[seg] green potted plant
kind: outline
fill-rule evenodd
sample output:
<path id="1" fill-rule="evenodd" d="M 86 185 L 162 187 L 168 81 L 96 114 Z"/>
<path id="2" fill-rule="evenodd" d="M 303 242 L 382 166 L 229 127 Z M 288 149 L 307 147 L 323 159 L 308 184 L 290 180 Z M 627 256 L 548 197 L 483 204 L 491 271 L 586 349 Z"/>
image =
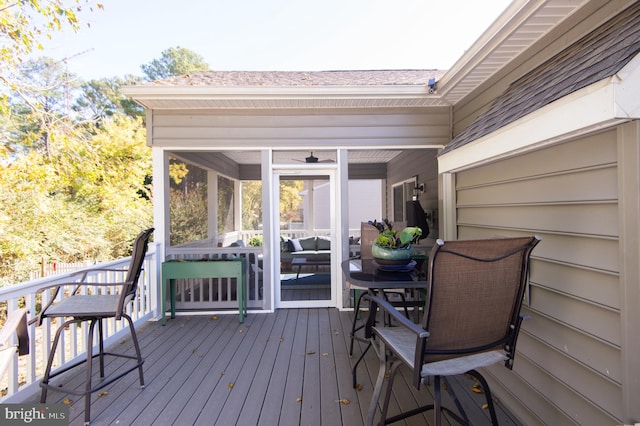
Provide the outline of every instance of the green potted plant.
<path id="1" fill-rule="evenodd" d="M 406 227 L 399 232 L 392 229 L 392 225 L 386 218 L 381 222 L 374 221 L 369 223 L 377 228 L 379 232 L 378 236 L 374 241 L 372 247 L 372 254 L 375 260 L 380 264 L 400 265 L 407 264 L 412 260 L 412 244 L 417 243 L 421 236 L 422 232 L 419 227 Z"/>

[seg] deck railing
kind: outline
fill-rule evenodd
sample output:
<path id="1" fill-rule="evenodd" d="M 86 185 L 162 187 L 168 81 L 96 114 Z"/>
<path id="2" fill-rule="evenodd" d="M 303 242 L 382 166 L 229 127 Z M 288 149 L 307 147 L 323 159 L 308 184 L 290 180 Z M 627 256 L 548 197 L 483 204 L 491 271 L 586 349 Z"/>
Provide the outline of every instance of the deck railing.
<path id="1" fill-rule="evenodd" d="M 123 281 L 130 262 L 130 257 L 79 269 L 78 271 L 65 273 L 0 288 L 0 303 L 6 304 L 7 311 L 11 312 L 23 307 L 29 311 L 28 318 L 32 318 L 38 313 L 41 306 L 49 302 L 51 295 L 50 291 L 38 291 L 56 284 L 71 283 L 77 280 L 78 272 L 90 271 L 90 282 L 110 282 Z M 1 402 L 20 402 L 21 396 L 34 391 L 46 365 L 50 351 L 52 339 L 58 325 L 55 320 L 45 319 L 39 328 L 34 324 L 28 325 L 30 349 L 29 354 L 18 358 L 17 354 L 4 376 L 0 378 L 0 390 L 4 390 Z M 156 300 L 158 276 L 157 244 L 150 243 L 140 279 L 136 301 L 128 305 L 128 313 L 136 325 L 140 324 L 150 319 L 156 310 Z M 86 348 L 87 324 L 77 327 L 70 327 L 65 332 L 56 355 L 55 366 L 59 366 L 85 356 Z M 103 322 L 104 328 L 105 344 L 110 344 L 126 333 L 126 322 L 113 319 Z M 91 294 L 97 294 L 101 291 L 115 291 L 113 287 L 97 287 L 90 287 Z M 114 272 L 95 271 L 99 269 L 123 269 L 124 271 Z M 65 292 L 72 291 L 75 286 L 71 284 L 64 287 Z M 57 297 L 62 297 L 62 290 Z"/>

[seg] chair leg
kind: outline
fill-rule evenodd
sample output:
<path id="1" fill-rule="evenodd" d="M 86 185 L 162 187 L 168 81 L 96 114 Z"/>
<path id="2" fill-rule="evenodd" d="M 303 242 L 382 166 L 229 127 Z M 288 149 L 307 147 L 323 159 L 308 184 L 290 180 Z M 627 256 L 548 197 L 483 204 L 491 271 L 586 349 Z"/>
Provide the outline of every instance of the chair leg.
<path id="1" fill-rule="evenodd" d="M 381 418 L 380 425 L 386 425 L 388 407 L 390 402 L 392 390 L 392 386 L 394 381 L 397 370 L 402 363 L 403 362 L 398 361 L 392 363 L 391 367 L 384 400 L 382 408 L 382 413 Z"/>
<path id="2" fill-rule="evenodd" d="M 96 324 L 98 322 L 99 334 L 101 333 L 101 320 L 97 319 L 90 320 L 87 342 L 87 358 L 85 392 L 85 406 L 84 425 L 90 425 L 90 410 L 92 387 L 92 370 L 93 348 L 93 337 Z M 104 373 L 102 349 L 102 342 L 99 343 L 100 357 L 101 378 L 104 378 Z M 102 336 L 100 335 L 100 340 L 102 340 Z"/>
<path id="3" fill-rule="evenodd" d="M 365 348 L 362 353 L 353 366 L 352 371 L 352 385 L 354 389 L 357 387 L 357 368 L 359 364 L 363 359 L 368 351 L 371 347 L 373 342 L 369 342 L 367 346 Z"/>
<path id="4" fill-rule="evenodd" d="M 68 322 L 63 322 L 56 332 L 52 346 L 49 354 L 48 361 L 43 377 L 42 382 L 42 388 L 40 402 L 45 403 L 46 401 L 48 388 L 47 386 L 49 382 L 52 367 L 55 356 L 55 353 L 62 333 Z"/>
<path id="5" fill-rule="evenodd" d="M 98 324 L 99 338 L 99 359 L 100 373 L 100 377 L 102 380 L 105 376 L 104 369 L 104 355 L 103 332 L 103 327 L 102 320 L 98 319 L 100 320 L 97 320 Z M 91 340 L 90 343 L 92 343 Z"/>
<path id="6" fill-rule="evenodd" d="M 434 418 L 435 426 L 441 426 L 441 395 L 440 380 L 440 376 L 434 376 Z"/>
<path id="7" fill-rule="evenodd" d="M 463 407 L 453 389 L 453 388 L 449 383 L 446 376 L 442 376 L 441 378 L 447 392 L 453 400 L 458 410 L 461 415 L 461 418 L 456 420 L 463 424 L 468 425 L 470 424 L 470 422 Z M 450 410 L 446 410 L 453 415 L 456 415 Z"/>
<path id="8" fill-rule="evenodd" d="M 384 344 L 381 340 L 378 355 L 380 359 L 380 363 L 379 370 L 370 405 L 368 412 L 366 426 L 372 426 L 376 411 L 378 402 L 384 382 L 386 370 L 386 349 Z"/>
<path id="9" fill-rule="evenodd" d="M 477 370 L 471 370 L 466 373 L 476 378 L 480 383 L 484 391 L 486 399 L 490 413 L 492 425 L 497 426 L 498 424 L 497 416 L 495 410 L 495 408 L 489 386 L 484 378 Z"/>
<path id="10" fill-rule="evenodd" d="M 129 328 L 133 343 L 135 348 L 138 365 L 140 387 L 143 388 L 145 387 L 143 373 L 142 365 L 143 363 L 143 359 L 141 355 L 141 352 L 138 341 L 137 336 L 133 322 L 130 316 L 126 314 L 121 315 L 126 319 L 129 325 Z"/>
<path id="11" fill-rule="evenodd" d="M 140 387 L 144 388 L 144 382 L 142 364 L 144 363 L 133 322 L 130 316 L 123 314 L 128 323 L 130 332 L 136 352 L 136 356 L 104 352 L 103 328 L 102 319 L 98 318 L 90 319 L 87 340 L 86 359 L 63 367 L 51 373 L 57 347 L 65 328 L 72 324 L 83 322 L 88 319 L 74 319 L 63 322 L 56 332 L 41 384 L 41 403 L 46 403 L 47 391 L 50 386 L 61 391 L 85 397 L 85 409 L 84 424 L 89 426 L 90 422 L 91 394 L 115 381 L 137 368 L 139 373 Z M 94 388 L 92 387 L 93 357 L 99 358 L 100 374 L 101 379 L 105 379 L 104 359 L 107 354 L 135 360 L 137 364 L 101 382 Z M 86 362 L 86 376 L 84 393 L 71 389 L 65 389 L 59 386 L 48 385 L 51 379 L 82 364 Z M 93 344 L 96 324 L 98 328 L 98 354 L 94 355 Z"/>
<path id="12" fill-rule="evenodd" d="M 351 356 L 353 355 L 353 351 L 355 339 L 355 333 L 364 326 L 357 326 L 357 322 L 360 314 L 360 306 L 362 299 L 366 292 L 362 292 L 357 298 L 356 305 L 354 313 L 354 319 L 352 324 L 352 328 L 350 338 L 350 348 L 349 355 Z"/>

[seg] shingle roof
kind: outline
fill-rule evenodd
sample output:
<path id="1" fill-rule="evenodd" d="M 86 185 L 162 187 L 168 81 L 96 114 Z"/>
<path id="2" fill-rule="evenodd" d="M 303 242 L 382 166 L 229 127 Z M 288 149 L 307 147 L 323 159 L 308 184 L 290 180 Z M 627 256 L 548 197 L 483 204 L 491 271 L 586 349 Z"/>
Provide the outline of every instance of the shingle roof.
<path id="1" fill-rule="evenodd" d="M 486 135 L 569 94 L 615 74 L 640 52 L 640 1 L 635 4 L 555 56 L 511 84 L 507 90 L 494 101 L 492 105 L 448 144 L 441 154 L 451 151 Z"/>
<path id="2" fill-rule="evenodd" d="M 431 78 L 439 79 L 445 72 L 440 70 L 365 70 L 363 71 L 319 71 L 315 72 L 299 71 L 206 71 L 187 75 L 172 77 L 150 83 L 151 85 L 164 86 L 198 86 L 221 87 L 302 87 L 325 86 L 366 86 L 407 85 L 426 86 Z"/>

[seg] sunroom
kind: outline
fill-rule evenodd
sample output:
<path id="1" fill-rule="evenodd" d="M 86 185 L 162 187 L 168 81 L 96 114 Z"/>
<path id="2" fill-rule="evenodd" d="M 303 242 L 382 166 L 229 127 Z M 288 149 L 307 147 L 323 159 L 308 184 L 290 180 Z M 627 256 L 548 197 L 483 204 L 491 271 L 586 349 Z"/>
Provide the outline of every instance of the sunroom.
<path id="1" fill-rule="evenodd" d="M 127 93 L 147 109 L 148 142 L 153 151 L 154 171 L 155 241 L 160 242 L 165 258 L 240 255 L 248 258 L 248 309 L 268 312 L 285 307 L 351 307 L 351 295 L 341 276 L 340 263 L 357 254 L 361 222 L 384 219 L 413 225 L 415 204 L 425 213 L 431 232 L 419 244 L 425 253 L 438 234 L 438 202 L 437 153 L 449 140 L 450 107 L 435 91 L 442 71 L 395 71 L 269 72 L 206 72 L 129 88 Z M 234 287 L 222 279 L 214 283 L 178 283 L 176 306 L 179 310 L 203 309 L 207 312 L 238 308 Z M 197 170 L 201 187 L 206 187 L 206 207 L 186 217 L 172 212 L 174 192 L 170 191 L 172 164 L 185 164 L 188 169 Z M 315 253 L 292 260 L 286 247 L 290 240 L 312 240 L 324 247 L 306 247 Z M 183 225 L 179 220 L 200 221 L 201 237 L 186 240 L 174 231 Z"/>

